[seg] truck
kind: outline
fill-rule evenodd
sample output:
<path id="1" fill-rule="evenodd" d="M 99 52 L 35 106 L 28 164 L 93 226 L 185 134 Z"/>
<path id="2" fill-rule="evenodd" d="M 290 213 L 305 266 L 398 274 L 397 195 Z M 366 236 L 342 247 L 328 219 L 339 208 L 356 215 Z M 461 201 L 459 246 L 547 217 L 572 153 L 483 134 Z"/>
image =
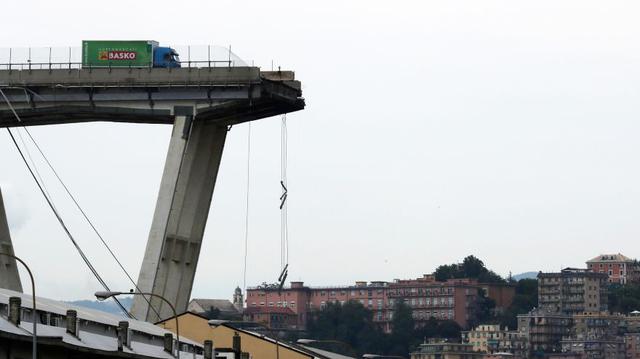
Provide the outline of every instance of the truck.
<path id="1" fill-rule="evenodd" d="M 157 41 L 147 40 L 84 40 L 82 43 L 82 64 L 83 68 L 134 68 L 138 68 L 142 67 L 147 68 L 177 68 L 181 67 L 178 53 L 173 49 L 169 47 L 161 47 Z"/>

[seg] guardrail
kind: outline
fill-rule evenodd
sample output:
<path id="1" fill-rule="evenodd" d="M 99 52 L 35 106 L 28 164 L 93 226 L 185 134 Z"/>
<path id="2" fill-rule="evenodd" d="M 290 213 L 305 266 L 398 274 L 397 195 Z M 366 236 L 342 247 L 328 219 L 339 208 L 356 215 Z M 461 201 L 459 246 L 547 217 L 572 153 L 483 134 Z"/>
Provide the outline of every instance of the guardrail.
<path id="1" fill-rule="evenodd" d="M 46 70 L 59 70 L 64 69 L 69 70 L 90 69 L 123 69 L 148 69 L 155 68 L 152 66 L 135 66 L 131 65 L 127 66 L 91 66 L 93 65 L 84 66 L 79 62 L 57 63 L 37 63 L 28 62 L 24 63 L 0 63 L 0 70 L 17 71 Z M 180 61 L 181 68 L 206 68 L 229 67 L 235 67 L 237 66 L 233 60 L 213 60 L 209 61 Z M 171 70 L 171 68 L 166 69 Z"/>
<path id="2" fill-rule="evenodd" d="M 82 52 L 80 47 L 44 47 L 29 48 L 0 48 L 0 70 L 18 71 L 29 70 L 54 70 L 65 69 L 69 70 L 87 68 L 151 68 L 151 66 L 82 66 Z M 175 46 L 174 48 L 181 56 L 181 67 L 186 68 L 229 67 L 241 67 L 248 66 L 246 62 L 233 53 L 229 47 L 206 45 L 189 46 Z"/>

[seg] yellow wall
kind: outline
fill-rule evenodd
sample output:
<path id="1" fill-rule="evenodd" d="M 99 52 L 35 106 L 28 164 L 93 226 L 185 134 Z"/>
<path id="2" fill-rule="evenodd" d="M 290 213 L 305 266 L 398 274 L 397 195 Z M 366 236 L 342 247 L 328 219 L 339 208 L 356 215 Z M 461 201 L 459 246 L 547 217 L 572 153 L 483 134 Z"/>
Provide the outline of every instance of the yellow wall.
<path id="1" fill-rule="evenodd" d="M 241 338 L 241 348 L 243 352 L 248 352 L 252 358 L 261 359 L 311 359 L 312 356 L 290 349 L 253 335 L 224 326 L 213 327 L 208 324 L 208 320 L 191 313 L 184 313 L 178 317 L 179 322 L 180 336 L 190 339 L 199 343 L 203 344 L 205 340 L 213 340 L 214 347 L 219 348 L 232 348 L 232 339 L 236 330 Z M 175 333 L 175 319 L 172 318 L 157 324 L 160 326 Z"/>

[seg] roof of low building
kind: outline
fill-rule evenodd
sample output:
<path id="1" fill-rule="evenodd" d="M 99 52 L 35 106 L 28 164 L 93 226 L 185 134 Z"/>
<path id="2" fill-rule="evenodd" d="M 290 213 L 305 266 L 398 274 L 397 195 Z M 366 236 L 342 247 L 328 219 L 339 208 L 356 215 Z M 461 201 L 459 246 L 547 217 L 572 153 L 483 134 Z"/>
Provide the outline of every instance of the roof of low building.
<path id="1" fill-rule="evenodd" d="M 215 308 L 224 313 L 239 313 L 237 308 L 233 304 L 231 301 L 224 299 L 215 299 L 195 298 L 190 301 L 188 306 L 188 310 L 192 312 L 200 313 L 204 313 L 212 308 Z"/>
<path id="2" fill-rule="evenodd" d="M 287 307 L 247 307 L 244 311 L 245 314 L 277 314 L 296 315 L 296 313 L 291 309 Z"/>
<path id="3" fill-rule="evenodd" d="M 323 356 L 330 359 L 355 359 L 355 358 L 348 356 L 329 351 L 312 347 L 312 346 L 307 345 L 303 345 L 297 344 L 297 346 L 301 347 L 309 351 Z"/>
<path id="4" fill-rule="evenodd" d="M 64 321 L 56 321 L 45 324 L 37 324 L 37 336 L 51 344 L 80 349 L 88 349 L 102 353 L 117 352 L 117 338 L 115 329 L 120 321 L 127 321 L 132 332 L 142 333 L 146 341 L 136 340 L 136 335 L 132 336 L 131 348 L 124 348 L 123 352 L 133 357 L 168 358 L 174 357 L 163 350 L 163 335 L 170 332 L 147 322 L 124 318 L 120 316 L 59 301 L 38 297 L 36 297 L 36 308 L 39 313 L 48 313 L 65 319 L 68 310 L 76 310 L 79 321 L 78 328 L 79 332 L 78 336 L 67 333 Z M 20 324 L 16 325 L 4 318 L 0 317 L 0 336 L 18 340 L 31 340 L 33 323 L 30 317 L 23 318 Z M 26 294 L 0 288 L 0 306 L 8 306 L 10 297 L 21 297 L 21 308 L 28 310 L 33 306 L 31 294 Z M 202 349 L 202 345 L 188 339 L 180 337 L 180 342 Z M 94 325 L 101 325 L 105 327 L 104 333 L 96 333 Z M 93 331 L 82 330 L 90 325 L 94 327 Z"/>
<path id="5" fill-rule="evenodd" d="M 320 350 L 315 348 L 309 348 L 306 346 L 301 345 L 279 340 L 263 334 L 242 328 L 233 324 L 232 322 L 224 322 L 217 325 L 223 327 L 258 338 L 271 343 L 306 355 L 314 359 L 355 359 L 350 357 L 324 350 Z"/>

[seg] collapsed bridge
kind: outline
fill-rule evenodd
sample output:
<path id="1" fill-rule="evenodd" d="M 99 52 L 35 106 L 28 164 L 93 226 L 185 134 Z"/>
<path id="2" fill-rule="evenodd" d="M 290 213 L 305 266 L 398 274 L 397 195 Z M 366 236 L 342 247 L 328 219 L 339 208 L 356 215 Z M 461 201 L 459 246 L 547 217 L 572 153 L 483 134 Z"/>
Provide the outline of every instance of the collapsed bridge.
<path id="1" fill-rule="evenodd" d="M 137 284 L 140 291 L 161 295 L 173 303 L 177 310 L 183 311 L 187 308 L 218 171 L 227 133 L 233 125 L 286 113 L 302 110 L 305 106 L 300 83 L 291 71 L 262 71 L 257 67 L 200 67 L 196 68 L 129 68 L 0 70 L 0 87 L 14 109 L 1 97 L 0 102 L 0 127 L 36 126 L 100 121 L 173 125 L 173 129 L 149 237 Z M 153 322 L 172 316 L 172 310 L 158 298 L 135 296 L 132 313 L 137 319 Z M 0 277 L 17 276 L 17 271 L 0 266 Z M 5 232 L 3 245 L 10 250 L 9 234 Z"/>

